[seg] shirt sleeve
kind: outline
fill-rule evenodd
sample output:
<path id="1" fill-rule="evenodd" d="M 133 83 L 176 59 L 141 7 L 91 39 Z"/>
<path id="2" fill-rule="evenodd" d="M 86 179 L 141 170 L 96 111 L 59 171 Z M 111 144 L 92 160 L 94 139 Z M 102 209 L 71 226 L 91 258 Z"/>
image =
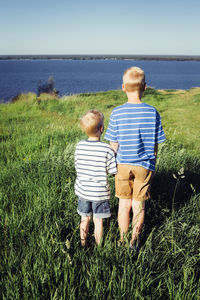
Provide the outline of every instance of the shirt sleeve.
<path id="1" fill-rule="evenodd" d="M 107 161 L 107 173 L 109 174 L 113 174 L 113 175 L 117 173 L 116 160 L 114 151 L 110 148 L 108 152 Z"/>
<path id="2" fill-rule="evenodd" d="M 110 118 L 107 130 L 106 131 L 104 138 L 109 141 L 115 142 L 119 141 L 117 139 L 117 126 L 115 117 L 113 112 L 112 111 Z"/>
<path id="3" fill-rule="evenodd" d="M 77 144 L 75 149 L 74 156 L 75 170 L 77 170 L 77 160 L 78 156 L 77 158 L 78 153 L 77 155 L 78 145 L 80 144 Z"/>
<path id="4" fill-rule="evenodd" d="M 164 142 L 166 139 L 164 131 L 162 127 L 161 120 L 161 118 L 158 112 L 156 114 L 156 131 L 155 142 L 156 144 Z"/>

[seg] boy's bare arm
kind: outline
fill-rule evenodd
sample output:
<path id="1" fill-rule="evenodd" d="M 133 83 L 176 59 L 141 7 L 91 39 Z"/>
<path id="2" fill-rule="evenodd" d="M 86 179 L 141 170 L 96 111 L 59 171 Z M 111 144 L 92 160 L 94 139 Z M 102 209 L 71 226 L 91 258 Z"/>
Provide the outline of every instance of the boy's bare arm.
<path id="1" fill-rule="evenodd" d="M 112 149 L 113 149 L 115 153 L 117 153 L 118 147 L 118 145 L 119 147 L 118 142 L 111 142 L 110 140 L 110 145 Z"/>

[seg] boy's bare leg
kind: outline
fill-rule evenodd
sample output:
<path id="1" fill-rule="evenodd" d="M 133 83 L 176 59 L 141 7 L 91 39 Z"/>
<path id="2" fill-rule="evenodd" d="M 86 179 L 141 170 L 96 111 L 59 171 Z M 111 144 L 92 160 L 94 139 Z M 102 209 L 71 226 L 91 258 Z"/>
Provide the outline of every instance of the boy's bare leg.
<path id="1" fill-rule="evenodd" d="M 86 217 L 81 216 L 83 217 L 81 217 L 80 229 L 80 233 L 81 245 L 84 246 L 86 245 L 86 241 L 88 234 L 89 229 L 89 225 L 91 218 L 90 216 Z"/>
<path id="2" fill-rule="evenodd" d="M 97 218 L 93 217 L 94 225 L 94 229 L 95 241 L 97 245 L 99 245 L 103 236 L 103 219 L 101 218 Z"/>
<path id="3" fill-rule="evenodd" d="M 132 199 L 119 199 L 118 217 L 118 223 L 120 231 L 120 241 L 123 242 L 124 240 L 124 235 L 127 234 L 129 228 L 130 218 L 130 212 L 132 205 Z"/>
<path id="4" fill-rule="evenodd" d="M 134 243 L 137 239 L 138 238 L 142 228 L 144 222 L 145 210 L 145 201 L 140 201 L 132 200 L 132 208 L 133 212 L 132 229 L 133 227 L 131 242 L 130 240 L 130 245 L 133 245 Z"/>

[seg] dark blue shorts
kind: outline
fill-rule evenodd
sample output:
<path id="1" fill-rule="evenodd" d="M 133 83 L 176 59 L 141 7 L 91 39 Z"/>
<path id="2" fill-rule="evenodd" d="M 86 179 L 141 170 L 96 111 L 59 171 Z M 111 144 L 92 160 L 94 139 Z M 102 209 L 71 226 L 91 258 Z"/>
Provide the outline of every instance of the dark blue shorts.
<path id="1" fill-rule="evenodd" d="M 96 218 L 109 218 L 111 215 L 110 206 L 108 201 L 97 201 L 99 202 L 93 201 L 88 201 L 81 198 L 79 198 L 78 201 L 78 206 L 77 211 L 79 215 L 85 217 L 94 215 L 93 216 Z"/>

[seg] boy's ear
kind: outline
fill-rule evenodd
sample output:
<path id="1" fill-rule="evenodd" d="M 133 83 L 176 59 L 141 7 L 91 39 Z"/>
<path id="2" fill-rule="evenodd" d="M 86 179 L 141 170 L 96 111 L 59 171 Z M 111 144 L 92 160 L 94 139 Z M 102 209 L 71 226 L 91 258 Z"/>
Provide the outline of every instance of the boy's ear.
<path id="1" fill-rule="evenodd" d="M 122 86 L 123 93 L 124 91 L 126 93 L 125 87 L 123 83 Z"/>
<path id="2" fill-rule="evenodd" d="M 102 134 L 104 131 L 104 126 L 103 124 L 100 128 L 100 133 Z"/>

